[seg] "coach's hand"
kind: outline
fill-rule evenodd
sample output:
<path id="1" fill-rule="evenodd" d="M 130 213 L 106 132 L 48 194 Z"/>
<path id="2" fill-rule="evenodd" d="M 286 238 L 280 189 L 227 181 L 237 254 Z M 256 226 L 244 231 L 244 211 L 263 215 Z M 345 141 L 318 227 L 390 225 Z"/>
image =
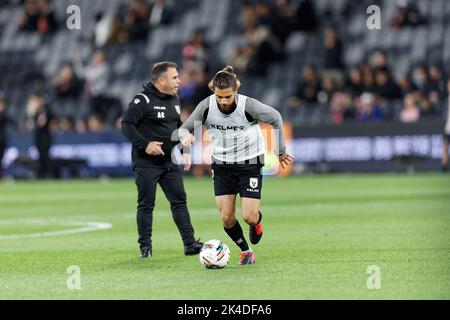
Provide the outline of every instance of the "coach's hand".
<path id="1" fill-rule="evenodd" d="M 191 155 L 188 153 L 183 153 L 183 159 L 184 167 L 184 171 L 186 171 L 186 172 L 190 170 L 191 164 Z"/>
<path id="2" fill-rule="evenodd" d="M 295 159 L 290 155 L 285 153 L 279 156 L 279 161 L 283 169 L 284 169 Z"/>
<path id="3" fill-rule="evenodd" d="M 161 148 L 161 147 L 163 143 L 158 141 L 151 141 L 147 146 L 146 150 L 144 151 L 148 154 L 153 156 L 164 155 L 164 153 Z"/>
<path id="4" fill-rule="evenodd" d="M 195 138 L 191 133 L 184 135 L 181 140 L 182 145 L 185 147 L 189 147 L 195 142 Z"/>

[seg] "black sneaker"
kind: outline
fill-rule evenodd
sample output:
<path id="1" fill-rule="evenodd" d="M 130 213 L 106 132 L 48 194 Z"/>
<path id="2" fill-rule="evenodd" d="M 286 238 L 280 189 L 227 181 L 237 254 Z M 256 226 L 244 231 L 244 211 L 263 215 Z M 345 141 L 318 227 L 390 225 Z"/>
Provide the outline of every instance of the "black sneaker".
<path id="1" fill-rule="evenodd" d="M 141 251 L 140 258 L 148 258 L 152 256 L 152 253 L 150 249 L 148 248 L 141 248 Z"/>
<path id="2" fill-rule="evenodd" d="M 199 254 L 199 253 L 203 246 L 203 243 L 199 241 L 200 239 L 198 240 L 193 240 L 195 241 L 191 244 L 184 247 L 184 251 L 185 255 L 194 255 Z"/>

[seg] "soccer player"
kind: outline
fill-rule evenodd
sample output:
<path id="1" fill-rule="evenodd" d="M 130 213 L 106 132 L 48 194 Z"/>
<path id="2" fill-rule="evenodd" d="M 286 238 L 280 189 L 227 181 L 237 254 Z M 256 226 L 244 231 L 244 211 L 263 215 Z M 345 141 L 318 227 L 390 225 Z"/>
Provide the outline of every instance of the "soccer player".
<path id="1" fill-rule="evenodd" d="M 184 244 L 184 255 L 194 255 L 199 253 L 203 244 L 194 238 L 194 232 L 186 202 L 186 195 L 180 170 L 172 161 L 171 152 L 177 143 L 172 141 L 172 133 L 181 125 L 179 108 L 180 104 L 177 93 L 180 82 L 176 64 L 171 62 L 161 62 L 154 65 L 152 72 L 152 82 L 144 85 L 144 90 L 133 98 L 123 118 L 122 125 L 122 131 L 132 144 L 132 163 L 138 194 L 138 201 L 137 220 L 141 258 L 147 258 L 152 256 L 152 225 L 156 191 L 158 182 L 171 206 L 172 215 L 180 233 Z"/>
<path id="2" fill-rule="evenodd" d="M 216 74 L 209 86 L 214 93 L 199 103 L 192 114 L 179 129 L 179 136 L 182 143 L 185 147 L 189 147 L 195 139 L 191 133 L 197 124 L 202 124 L 207 128 L 211 138 L 212 152 L 212 171 L 216 203 L 221 216 L 225 231 L 241 250 L 240 265 L 253 264 L 255 260 L 255 255 L 245 239 L 242 228 L 235 216 L 236 198 L 238 192 L 241 198 L 242 217 L 249 226 L 249 236 L 251 244 L 257 244 L 261 239 L 263 232 L 260 205 L 262 182 L 261 170 L 263 166 L 265 148 L 262 133 L 257 121 L 271 124 L 279 133 L 275 149 L 282 167 L 286 166 L 294 159 L 286 151 L 283 136 L 282 118 L 278 111 L 252 98 L 237 93 L 240 86 L 240 82 L 230 65 Z"/>

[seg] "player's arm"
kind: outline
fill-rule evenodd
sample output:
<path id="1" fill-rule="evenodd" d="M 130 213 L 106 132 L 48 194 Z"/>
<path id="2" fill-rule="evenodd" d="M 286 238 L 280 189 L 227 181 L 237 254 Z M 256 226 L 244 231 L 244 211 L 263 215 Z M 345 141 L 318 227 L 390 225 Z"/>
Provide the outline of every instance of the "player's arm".
<path id="1" fill-rule="evenodd" d="M 278 155 L 280 163 L 283 168 L 293 161 L 293 157 L 286 153 L 286 148 L 284 138 L 283 121 L 280 113 L 275 109 L 252 98 L 247 98 L 245 108 L 246 116 L 249 121 L 255 120 L 263 122 L 272 125 L 274 129 L 278 131 L 278 141 L 275 141 L 275 147 L 274 152 Z"/>
<path id="2" fill-rule="evenodd" d="M 184 147 L 190 147 L 195 140 L 195 139 L 192 133 L 196 127 L 201 127 L 205 122 L 207 116 L 209 101 L 209 97 L 199 103 L 196 107 L 192 113 L 179 129 L 178 134 L 180 140 Z"/>
<path id="3" fill-rule="evenodd" d="M 139 97 L 137 95 L 130 104 L 123 118 L 122 123 L 121 131 L 128 139 L 132 143 L 133 147 L 143 151 L 150 155 L 163 155 L 164 153 L 161 148 L 162 142 L 156 141 L 151 141 L 140 134 L 136 127 L 142 120 L 144 116 L 142 109 L 143 100 L 137 103 L 135 99 Z"/>
<path id="4" fill-rule="evenodd" d="M 178 132 L 178 136 L 183 147 L 183 153 L 184 171 L 189 171 L 191 164 L 191 160 L 190 149 L 191 145 L 195 142 L 195 137 L 191 134 L 197 126 L 202 126 L 205 122 L 207 116 L 208 108 L 208 104 L 209 97 L 198 104 L 192 113 L 184 123 L 179 127 Z"/>

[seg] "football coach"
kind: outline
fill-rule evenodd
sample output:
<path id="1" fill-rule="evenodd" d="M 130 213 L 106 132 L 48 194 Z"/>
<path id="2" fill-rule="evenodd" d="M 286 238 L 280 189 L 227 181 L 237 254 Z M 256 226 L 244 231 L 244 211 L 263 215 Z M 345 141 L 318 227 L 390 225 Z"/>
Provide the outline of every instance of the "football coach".
<path id="1" fill-rule="evenodd" d="M 176 64 L 172 62 L 160 62 L 153 66 L 151 77 L 152 81 L 143 86 L 144 90 L 137 94 L 130 103 L 122 121 L 122 132 L 132 144 L 132 167 L 138 192 L 137 220 L 140 249 L 141 253 L 140 257 L 145 258 L 152 257 L 152 233 L 153 211 L 155 204 L 155 195 L 158 182 L 170 204 L 172 215 L 180 233 L 184 246 L 184 255 L 194 255 L 199 253 L 203 244 L 194 238 L 194 231 L 187 206 L 185 189 L 184 188 L 182 174 L 178 166 L 172 162 L 172 150 L 177 145 L 177 141 L 172 141 L 173 133 L 181 126 L 180 113 L 180 102 L 177 94 L 180 84 L 180 80 Z"/>

